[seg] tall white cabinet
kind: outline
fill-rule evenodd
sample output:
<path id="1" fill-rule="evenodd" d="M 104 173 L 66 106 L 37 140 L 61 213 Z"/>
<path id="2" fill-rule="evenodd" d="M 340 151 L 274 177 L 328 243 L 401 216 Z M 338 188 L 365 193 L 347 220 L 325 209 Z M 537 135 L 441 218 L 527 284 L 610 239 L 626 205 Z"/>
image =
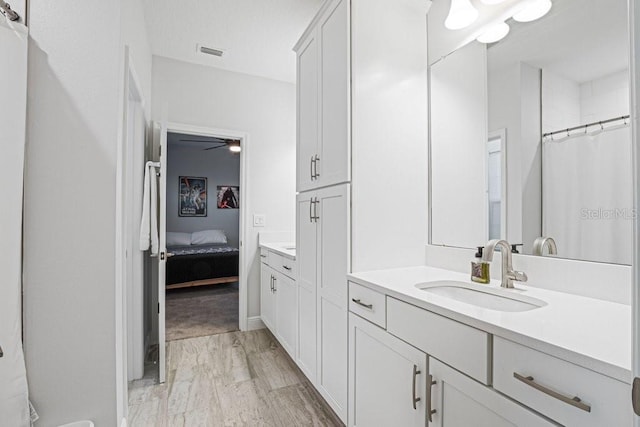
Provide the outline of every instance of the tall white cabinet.
<path id="1" fill-rule="evenodd" d="M 422 0 L 327 0 L 294 48 L 297 55 L 297 250 L 298 274 L 297 278 L 298 330 L 296 360 L 298 365 L 341 419 L 347 424 L 348 408 L 348 289 L 346 275 L 357 262 L 358 268 L 369 267 L 373 258 L 377 268 L 391 268 L 419 262 L 426 239 L 426 219 L 419 209 L 402 212 L 403 221 L 388 221 L 398 214 L 398 201 L 409 200 L 426 207 L 427 181 L 408 184 L 408 178 L 424 173 L 427 159 L 426 70 L 426 14 L 429 2 Z"/>

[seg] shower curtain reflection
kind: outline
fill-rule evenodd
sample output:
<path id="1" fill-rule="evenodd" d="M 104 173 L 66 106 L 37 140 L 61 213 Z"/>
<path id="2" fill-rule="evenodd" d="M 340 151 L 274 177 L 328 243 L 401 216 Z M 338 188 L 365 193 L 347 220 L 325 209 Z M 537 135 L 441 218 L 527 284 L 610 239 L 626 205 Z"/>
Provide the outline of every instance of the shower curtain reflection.
<path id="1" fill-rule="evenodd" d="M 631 149 L 631 129 L 628 124 L 598 132 L 554 141 L 546 140 L 543 145 L 543 235 L 553 237 L 557 243 L 559 257 L 623 264 L 631 264 L 633 254 L 631 237 L 633 230 L 632 170 Z"/>

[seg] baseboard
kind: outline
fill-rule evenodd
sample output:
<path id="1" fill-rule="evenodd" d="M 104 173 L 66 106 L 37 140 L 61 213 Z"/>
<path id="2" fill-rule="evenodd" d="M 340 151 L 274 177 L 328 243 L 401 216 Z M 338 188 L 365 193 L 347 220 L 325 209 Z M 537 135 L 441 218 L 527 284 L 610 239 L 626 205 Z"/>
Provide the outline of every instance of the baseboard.
<path id="1" fill-rule="evenodd" d="M 260 317 L 261 316 L 252 316 L 254 317 L 249 317 L 247 320 L 247 330 L 249 331 L 254 330 L 263 329 L 266 327 L 265 326 Z"/>

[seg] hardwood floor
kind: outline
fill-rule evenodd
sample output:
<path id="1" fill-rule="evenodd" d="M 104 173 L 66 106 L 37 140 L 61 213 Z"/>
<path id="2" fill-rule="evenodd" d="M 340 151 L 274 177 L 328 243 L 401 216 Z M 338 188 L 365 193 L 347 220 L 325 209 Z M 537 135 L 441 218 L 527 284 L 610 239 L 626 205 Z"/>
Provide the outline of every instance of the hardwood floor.
<path id="1" fill-rule="evenodd" d="M 235 332 L 167 342 L 167 383 L 158 385 L 153 378 L 145 378 L 131 383 L 129 389 L 129 426 L 171 427 L 232 426 L 341 426 L 342 424 L 270 333 L 265 329 L 251 332 Z"/>

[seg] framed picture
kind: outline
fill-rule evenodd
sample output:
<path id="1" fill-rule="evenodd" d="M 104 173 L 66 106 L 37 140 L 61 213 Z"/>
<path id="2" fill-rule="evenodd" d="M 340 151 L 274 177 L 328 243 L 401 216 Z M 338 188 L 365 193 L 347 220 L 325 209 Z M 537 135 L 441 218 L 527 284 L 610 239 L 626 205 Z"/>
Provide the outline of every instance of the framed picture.
<path id="1" fill-rule="evenodd" d="M 218 209 L 239 209 L 239 186 L 217 186 L 217 205 Z"/>
<path id="2" fill-rule="evenodd" d="M 207 177 L 197 177 L 179 176 L 179 217 L 203 217 L 207 216 Z"/>

